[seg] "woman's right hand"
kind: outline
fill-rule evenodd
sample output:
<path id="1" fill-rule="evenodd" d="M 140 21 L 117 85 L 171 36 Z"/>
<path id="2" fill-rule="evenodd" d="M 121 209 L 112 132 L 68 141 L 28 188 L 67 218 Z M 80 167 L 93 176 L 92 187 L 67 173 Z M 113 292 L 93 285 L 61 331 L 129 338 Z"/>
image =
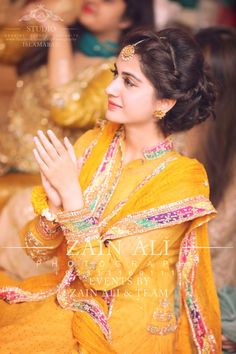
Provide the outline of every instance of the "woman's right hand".
<path id="1" fill-rule="evenodd" d="M 51 211 L 55 213 L 59 211 L 61 209 L 62 205 L 61 197 L 60 196 L 56 189 L 55 189 L 41 171 L 41 176 L 42 184 L 44 188 L 46 195 L 47 193 L 49 207 Z"/>

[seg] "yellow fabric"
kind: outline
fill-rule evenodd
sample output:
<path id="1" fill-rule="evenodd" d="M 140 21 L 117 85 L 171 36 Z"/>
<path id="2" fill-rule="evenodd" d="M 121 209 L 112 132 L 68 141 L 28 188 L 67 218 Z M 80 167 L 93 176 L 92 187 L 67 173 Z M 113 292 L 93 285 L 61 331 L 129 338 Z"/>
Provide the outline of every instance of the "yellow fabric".
<path id="1" fill-rule="evenodd" d="M 83 281 L 78 279 L 72 284 L 81 298 L 93 298 L 105 311 L 108 311 L 99 291 L 115 290 L 115 299 L 109 323 L 112 335 L 112 344 L 108 342 L 93 319 L 86 312 L 75 312 L 72 321 L 73 338 L 68 339 L 68 348 L 74 348 L 74 337 L 79 344 L 79 350 L 83 353 L 135 353 L 166 354 L 175 353 L 190 354 L 196 351 L 185 309 L 182 307 L 177 330 L 164 335 L 152 334 L 147 329 L 150 325 L 165 329 L 166 323 L 154 317 L 155 311 L 164 311 L 161 302 L 168 297 L 169 302 L 165 311 L 174 313 L 174 291 L 177 277 L 176 269 L 181 243 L 188 232 L 195 230 L 198 247 L 208 246 L 207 229 L 207 221 L 215 214 L 213 209 L 209 214 L 190 221 L 112 241 L 107 245 L 93 241 L 89 244 L 84 243 L 77 247 L 75 254 L 69 257 L 75 262 L 78 273 L 84 276 Z M 129 214 L 199 195 L 209 196 L 206 173 L 201 165 L 196 161 L 179 156 L 175 151 L 170 155 L 178 157 L 163 171 L 140 190 L 109 223 L 104 232 L 116 221 Z M 217 353 L 221 353 L 220 334 L 220 318 L 218 301 L 212 276 L 209 249 L 204 248 L 199 250 L 199 262 L 195 283 L 197 300 L 208 328 L 212 331 L 216 339 L 218 347 Z M 8 304 L 0 305 L 7 323 L 0 320 L 0 339 L 3 335 L 8 346 L 11 341 L 11 351 L 20 354 L 22 329 L 26 328 L 29 334 L 26 340 L 28 348 L 34 348 L 34 353 L 40 353 L 40 348 L 34 342 L 35 338 L 33 330 L 37 316 L 38 303 L 13 305 L 21 308 L 21 318 L 27 318 L 21 328 L 14 324 L 15 313 Z M 110 214 L 116 204 L 126 198 L 132 191 L 165 157 L 153 160 L 135 160 L 124 166 L 118 185 L 104 213 L 104 217 Z M 83 191 L 88 186 L 117 128 L 117 125 L 109 124 L 103 130 L 102 135 L 82 169 L 80 180 Z M 57 240 L 49 242 L 59 256 L 59 274 L 28 279 L 19 285 L 25 289 L 36 291 L 51 287 L 60 281 L 67 267 L 66 242 Z M 83 155 L 84 151 L 98 135 L 98 128 L 85 134 L 75 146 L 77 156 Z M 70 311 L 49 306 L 53 296 L 40 304 L 40 315 L 50 311 L 52 317 L 57 315 L 58 310 L 61 314 L 61 322 L 64 318 L 64 311 Z M 22 233 L 22 240 L 28 231 L 32 231 L 46 246 L 48 241 L 43 241 L 34 226 L 35 221 L 31 221 Z M 58 345 L 57 323 L 54 324 L 55 335 L 51 334 L 51 344 Z M 40 336 L 43 328 L 50 327 L 50 321 L 46 323 L 42 322 L 37 323 Z M 175 315 L 166 324 L 176 325 Z M 40 346 L 47 347 L 43 335 Z M 118 154 L 114 172 L 122 155 Z M 168 240 L 168 253 L 164 252 L 164 246 Z M 3 279 L 0 286 L 7 285 L 7 279 Z M 138 240 L 142 240 L 142 246 L 137 249 Z M 6 347 L 3 343 L 0 352 L 4 353 Z M 89 267 L 90 263 L 95 263 L 96 267 Z M 45 353 L 54 353 L 46 349 Z M 119 246 L 122 252 L 118 252 Z"/>
<path id="2" fill-rule="evenodd" d="M 110 68 L 115 58 L 103 58 L 98 63 L 91 65 L 75 73 L 74 79 L 64 85 L 59 86 L 54 90 L 49 90 L 48 73 L 47 66 L 43 65 L 36 69 L 19 77 L 16 91 L 12 100 L 8 115 L 7 127 L 0 124 L 0 141 L 1 161 L 4 161 L 3 168 L 3 172 L 13 168 L 18 171 L 32 173 L 39 173 L 38 166 L 32 153 L 34 146 L 33 138 L 37 130 L 41 130 L 45 132 L 51 128 L 61 141 L 66 136 L 69 138 L 72 144 L 90 127 L 94 127 L 96 120 L 104 118 L 107 102 L 107 97 L 105 93 L 105 89 L 112 77 Z"/>
<path id="3" fill-rule="evenodd" d="M 110 83 L 112 79 L 112 74 L 109 66 L 112 66 L 114 59 L 110 59 L 105 63 L 101 64 L 94 68 L 91 74 L 87 70 L 89 77 L 92 73 L 94 75 L 87 84 L 82 78 L 79 79 L 82 90 L 78 88 L 77 79 L 75 81 L 60 87 L 52 92 L 51 117 L 58 125 L 68 127 L 86 129 L 94 127 L 96 120 L 104 116 L 107 108 L 107 97 L 105 93 L 105 89 Z M 60 99 L 64 102 L 62 106 L 54 104 L 55 100 Z M 70 92 L 74 86 L 74 94 Z M 77 92 L 77 96 L 75 96 L 75 92 Z"/>

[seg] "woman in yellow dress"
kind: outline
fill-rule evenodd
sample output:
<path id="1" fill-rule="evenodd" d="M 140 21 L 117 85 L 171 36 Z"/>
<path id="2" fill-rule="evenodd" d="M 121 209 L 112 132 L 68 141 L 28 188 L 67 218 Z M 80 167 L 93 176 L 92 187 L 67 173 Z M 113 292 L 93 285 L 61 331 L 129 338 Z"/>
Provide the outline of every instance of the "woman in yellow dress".
<path id="1" fill-rule="evenodd" d="M 197 161 L 183 156 L 176 152 L 169 136 L 172 132 L 187 129 L 206 119 L 211 111 L 214 100 L 213 86 L 204 69 L 204 60 L 199 48 L 190 36 L 178 29 L 167 29 L 157 32 L 141 30 L 132 33 L 127 37 L 116 63 L 113 80 L 106 90 L 108 97 L 107 122 L 99 128 L 89 131 L 77 141 L 74 148 L 66 137 L 62 143 L 50 129 L 46 134 L 39 130 L 34 140 L 35 144 L 34 155 L 41 171 L 42 185 L 33 189 L 32 200 L 37 216 L 25 226 L 21 234 L 22 245 L 34 260 L 43 262 L 56 255 L 58 259 L 57 273 L 33 277 L 17 284 L 2 274 L 0 296 L 5 302 L 1 302 L 0 337 L 0 353 L 137 353 L 164 354 L 221 353 L 221 334 L 219 306 L 212 274 L 207 231 L 207 223 L 216 213 L 209 199 L 209 187 L 204 167 Z M 179 312 L 174 311 L 175 302 L 179 302 Z"/>

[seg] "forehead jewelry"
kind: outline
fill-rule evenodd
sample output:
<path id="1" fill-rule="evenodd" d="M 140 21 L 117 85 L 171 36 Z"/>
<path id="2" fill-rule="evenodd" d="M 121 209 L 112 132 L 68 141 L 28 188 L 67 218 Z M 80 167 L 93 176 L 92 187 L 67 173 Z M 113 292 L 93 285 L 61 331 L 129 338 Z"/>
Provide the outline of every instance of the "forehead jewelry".
<path id="1" fill-rule="evenodd" d="M 121 51 L 121 58 L 125 61 L 129 61 L 135 54 L 135 47 L 140 43 L 146 40 L 147 39 L 143 39 L 133 44 L 130 44 L 124 47 Z"/>

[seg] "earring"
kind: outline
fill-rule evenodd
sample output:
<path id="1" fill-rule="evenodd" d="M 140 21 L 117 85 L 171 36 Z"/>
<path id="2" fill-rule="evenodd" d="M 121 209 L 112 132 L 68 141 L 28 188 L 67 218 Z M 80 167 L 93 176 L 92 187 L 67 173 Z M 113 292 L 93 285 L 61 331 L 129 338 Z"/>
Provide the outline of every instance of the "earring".
<path id="1" fill-rule="evenodd" d="M 164 118 L 166 114 L 164 111 L 160 110 L 156 110 L 155 112 L 154 110 L 153 116 L 155 119 L 160 120 Z"/>

